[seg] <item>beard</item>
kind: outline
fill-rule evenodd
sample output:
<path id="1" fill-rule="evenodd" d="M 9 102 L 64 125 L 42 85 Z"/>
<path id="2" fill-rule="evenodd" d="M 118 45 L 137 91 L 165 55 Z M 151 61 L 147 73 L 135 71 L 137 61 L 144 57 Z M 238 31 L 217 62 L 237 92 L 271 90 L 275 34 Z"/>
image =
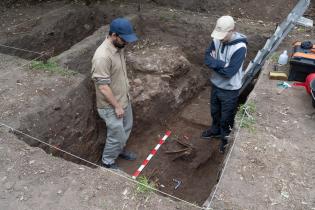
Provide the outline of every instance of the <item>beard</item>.
<path id="1" fill-rule="evenodd" d="M 116 48 L 121 49 L 125 47 L 125 44 L 121 44 L 116 41 L 113 41 L 113 44 Z"/>

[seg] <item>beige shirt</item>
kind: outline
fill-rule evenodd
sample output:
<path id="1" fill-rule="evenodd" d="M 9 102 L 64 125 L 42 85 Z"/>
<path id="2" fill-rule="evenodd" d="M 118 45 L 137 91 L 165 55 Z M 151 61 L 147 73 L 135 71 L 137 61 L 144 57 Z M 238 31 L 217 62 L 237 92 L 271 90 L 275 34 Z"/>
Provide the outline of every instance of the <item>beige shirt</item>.
<path id="1" fill-rule="evenodd" d="M 106 99 L 105 95 L 99 90 L 99 85 L 107 84 L 111 89 L 115 98 L 122 107 L 126 108 L 129 102 L 129 94 L 128 96 L 129 88 L 129 84 L 127 76 L 126 65 L 124 53 L 124 49 L 118 50 L 107 37 L 106 40 L 99 46 L 94 55 L 92 61 L 92 78 L 95 84 L 96 94 L 97 108 L 107 108 L 111 106 Z"/>

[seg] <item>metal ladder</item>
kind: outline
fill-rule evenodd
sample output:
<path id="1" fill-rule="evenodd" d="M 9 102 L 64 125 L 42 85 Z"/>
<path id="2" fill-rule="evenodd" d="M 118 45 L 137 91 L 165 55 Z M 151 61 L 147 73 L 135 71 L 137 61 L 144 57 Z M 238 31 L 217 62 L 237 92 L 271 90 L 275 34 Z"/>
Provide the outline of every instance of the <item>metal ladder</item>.
<path id="1" fill-rule="evenodd" d="M 245 74 L 242 81 L 242 86 L 240 90 L 241 94 L 253 80 L 260 71 L 265 62 L 268 58 L 278 47 L 283 40 L 293 28 L 296 25 L 301 25 L 307 27 L 313 27 L 313 21 L 309 19 L 303 17 L 304 13 L 308 8 L 310 4 L 310 0 L 300 0 L 295 7 L 287 17 L 276 29 L 274 34 L 268 39 L 263 48 L 259 51 L 254 59 L 250 62 L 245 71 Z"/>

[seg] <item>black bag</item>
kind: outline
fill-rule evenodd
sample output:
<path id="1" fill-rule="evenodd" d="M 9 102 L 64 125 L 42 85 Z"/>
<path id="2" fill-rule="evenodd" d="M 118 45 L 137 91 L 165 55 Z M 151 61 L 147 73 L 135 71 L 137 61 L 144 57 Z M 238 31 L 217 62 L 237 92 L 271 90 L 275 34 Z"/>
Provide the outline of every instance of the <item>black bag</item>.
<path id="1" fill-rule="evenodd" d="M 313 43 L 310 41 L 305 41 L 301 43 L 301 48 L 304 49 L 308 50 L 313 48 Z"/>

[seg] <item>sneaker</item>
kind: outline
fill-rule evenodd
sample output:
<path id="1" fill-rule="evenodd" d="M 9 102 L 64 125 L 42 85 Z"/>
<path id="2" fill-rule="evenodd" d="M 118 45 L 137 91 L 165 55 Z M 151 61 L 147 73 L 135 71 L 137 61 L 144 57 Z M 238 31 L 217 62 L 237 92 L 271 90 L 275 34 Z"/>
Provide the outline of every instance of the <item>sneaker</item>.
<path id="1" fill-rule="evenodd" d="M 219 148 L 219 152 L 223 154 L 224 154 L 225 150 L 225 148 L 226 148 L 228 143 L 227 139 L 221 139 L 221 142 Z"/>
<path id="2" fill-rule="evenodd" d="M 123 159 L 127 160 L 131 160 L 132 161 L 136 160 L 137 156 L 135 153 L 128 151 L 124 150 L 119 156 L 120 157 Z"/>
<path id="3" fill-rule="evenodd" d="M 202 132 L 201 137 L 201 138 L 206 139 L 215 138 L 219 138 L 221 136 L 220 133 L 213 133 L 211 132 L 211 128 L 208 129 Z"/>
<path id="4" fill-rule="evenodd" d="M 105 168 L 117 170 L 119 169 L 118 165 L 116 163 L 108 164 L 103 163 L 103 165 Z"/>

